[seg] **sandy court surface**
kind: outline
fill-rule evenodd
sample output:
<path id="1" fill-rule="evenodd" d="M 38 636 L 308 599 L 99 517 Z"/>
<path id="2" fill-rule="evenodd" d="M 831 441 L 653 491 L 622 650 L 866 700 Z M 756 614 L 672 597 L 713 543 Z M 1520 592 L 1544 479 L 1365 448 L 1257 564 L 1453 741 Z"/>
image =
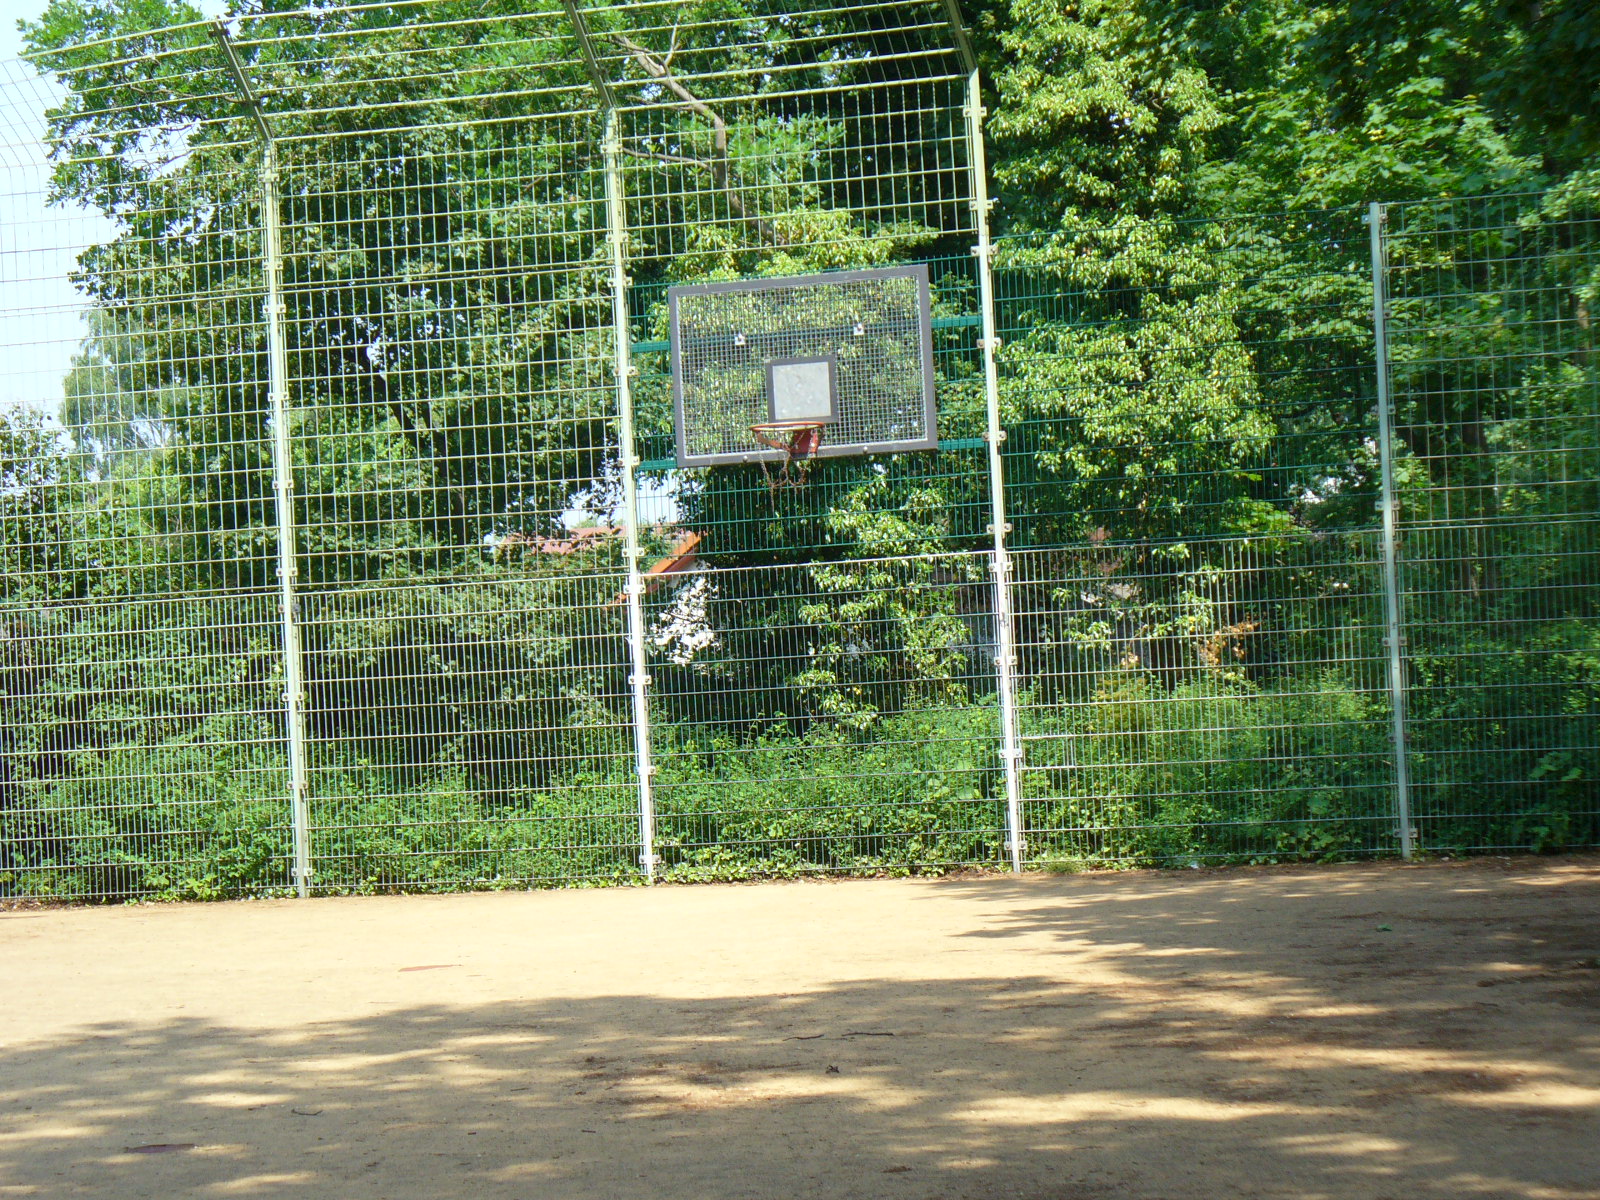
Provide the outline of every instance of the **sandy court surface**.
<path id="1" fill-rule="evenodd" d="M 1600 858 L 1197 872 L 864 881 L 0 912 L 0 1197 L 191 1197 L 442 1198 L 999 1197 L 1600 1198 Z"/>

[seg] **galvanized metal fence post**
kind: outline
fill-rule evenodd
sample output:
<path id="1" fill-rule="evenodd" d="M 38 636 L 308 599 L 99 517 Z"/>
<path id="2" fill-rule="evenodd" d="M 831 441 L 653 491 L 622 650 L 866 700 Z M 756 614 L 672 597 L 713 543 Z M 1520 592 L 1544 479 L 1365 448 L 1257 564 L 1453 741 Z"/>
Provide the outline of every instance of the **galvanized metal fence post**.
<path id="1" fill-rule="evenodd" d="M 659 858 L 655 851 L 654 773 L 648 702 L 649 678 L 643 612 L 644 583 L 640 566 L 637 472 L 640 461 L 636 448 L 633 407 L 629 289 L 632 281 L 627 273 L 628 233 L 621 161 L 623 151 L 617 102 L 605 72 L 601 69 L 587 21 L 574 0 L 561 0 L 589 77 L 599 96 L 605 119 L 602 147 L 612 303 L 613 361 L 618 407 L 618 466 L 623 492 L 623 521 L 631 698 L 641 844 L 640 860 L 647 884 L 654 881 Z"/>
<path id="2" fill-rule="evenodd" d="M 1002 447 L 1006 436 L 1000 417 L 997 354 L 999 348 L 994 293 L 986 167 L 979 74 L 975 66 L 969 72 L 966 99 L 966 128 L 972 175 L 972 203 L 977 244 L 973 248 L 978 272 L 982 335 L 979 343 L 984 365 L 992 546 L 989 562 L 993 578 L 997 651 L 995 660 L 1001 724 L 1002 756 L 1006 794 L 1007 844 L 1012 871 L 1021 872 L 1025 846 L 1020 783 L 1021 759 L 1015 679 L 1017 664 L 1012 596 L 1013 571 L 1005 536 L 1012 530 L 1006 516 Z"/>
<path id="3" fill-rule="evenodd" d="M 298 577 L 287 357 L 281 277 L 282 256 L 277 145 L 222 22 L 211 25 L 242 101 L 247 105 L 263 142 L 261 179 L 263 234 L 264 313 L 268 348 L 268 398 L 272 435 L 273 484 L 277 524 L 279 586 L 292 837 L 292 874 L 298 896 L 307 897 L 313 872 L 309 836 L 309 787 L 303 658 L 296 586 Z"/>
<path id="4" fill-rule="evenodd" d="M 632 392 L 631 329 L 626 255 L 628 238 L 620 160 L 622 152 L 618 113 L 608 105 L 603 147 L 614 332 L 614 362 L 619 418 L 619 467 L 623 491 L 623 519 L 630 674 L 641 844 L 641 862 L 647 883 L 654 880 L 658 857 L 655 852 L 655 819 L 648 697 L 649 674 L 646 654 L 636 472 L 640 461 L 636 451 Z"/>
<path id="5" fill-rule="evenodd" d="M 1393 423 L 1388 336 L 1386 206 L 1374 201 L 1367 210 L 1374 298 L 1373 314 L 1377 389 L 1377 433 L 1381 481 L 1380 506 L 1382 518 L 1383 589 L 1391 717 L 1391 737 L 1395 762 L 1395 810 L 1399 825 L 1401 857 L 1407 860 L 1413 855 L 1409 762 L 1406 720 L 1406 695 L 1403 652 L 1404 622 L 1399 581 L 1398 542 L 1398 507 L 1393 458 Z"/>
<path id="6" fill-rule="evenodd" d="M 302 898 L 308 895 L 313 872 L 309 833 L 309 786 L 304 672 L 296 586 L 298 577 L 286 341 L 284 331 L 285 308 L 281 292 L 281 243 L 276 145 L 269 140 L 264 151 L 263 185 L 264 245 L 270 410 L 273 429 L 274 488 L 278 526 L 280 599 L 284 664 L 284 697 L 288 744 L 295 887 Z"/>

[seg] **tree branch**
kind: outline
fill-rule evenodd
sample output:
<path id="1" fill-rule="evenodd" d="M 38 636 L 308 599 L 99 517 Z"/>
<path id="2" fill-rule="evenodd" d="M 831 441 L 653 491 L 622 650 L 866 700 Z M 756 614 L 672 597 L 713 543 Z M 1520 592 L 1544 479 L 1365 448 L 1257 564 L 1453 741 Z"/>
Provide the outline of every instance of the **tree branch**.
<path id="1" fill-rule="evenodd" d="M 630 147 L 623 147 L 623 153 L 632 157 L 641 158 L 671 164 L 687 165 L 709 170 L 711 164 L 706 160 L 691 156 L 639 149 Z"/>
<path id="2" fill-rule="evenodd" d="M 651 152 L 631 152 L 639 156 L 694 166 L 709 173 L 715 186 L 724 193 L 733 212 L 764 239 L 777 246 L 783 241 L 770 223 L 751 213 L 738 193 L 738 184 L 731 169 L 727 126 L 719 114 L 709 105 L 693 94 L 670 70 L 670 56 L 664 61 L 623 34 L 610 34 L 611 39 L 629 53 L 645 72 L 672 92 L 685 108 L 706 120 L 712 126 L 714 155 L 711 159 L 667 155 Z"/>

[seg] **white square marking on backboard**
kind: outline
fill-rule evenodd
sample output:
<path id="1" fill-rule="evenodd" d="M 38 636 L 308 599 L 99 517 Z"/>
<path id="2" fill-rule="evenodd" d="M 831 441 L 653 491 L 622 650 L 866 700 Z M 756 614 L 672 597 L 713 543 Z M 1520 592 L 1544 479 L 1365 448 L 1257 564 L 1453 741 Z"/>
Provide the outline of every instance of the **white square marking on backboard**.
<path id="1" fill-rule="evenodd" d="M 833 416 L 833 379 L 834 363 L 830 358 L 808 361 L 771 364 L 770 372 L 770 390 L 771 416 L 774 421 L 830 421 Z"/>

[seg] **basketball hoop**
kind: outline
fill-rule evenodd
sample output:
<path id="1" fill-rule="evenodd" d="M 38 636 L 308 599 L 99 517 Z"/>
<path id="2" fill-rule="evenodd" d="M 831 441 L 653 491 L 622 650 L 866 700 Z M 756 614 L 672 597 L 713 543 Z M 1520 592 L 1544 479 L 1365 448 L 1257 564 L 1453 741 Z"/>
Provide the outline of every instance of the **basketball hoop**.
<path id="1" fill-rule="evenodd" d="M 749 427 L 751 436 L 768 448 L 782 452 L 787 456 L 775 480 L 764 461 L 760 464 L 767 479 L 770 495 L 775 499 L 777 489 L 781 486 L 801 487 L 806 483 L 811 463 L 822 444 L 825 421 L 811 420 L 782 420 L 754 424 Z M 799 466 L 795 476 L 791 479 L 791 467 L 798 462 Z"/>

